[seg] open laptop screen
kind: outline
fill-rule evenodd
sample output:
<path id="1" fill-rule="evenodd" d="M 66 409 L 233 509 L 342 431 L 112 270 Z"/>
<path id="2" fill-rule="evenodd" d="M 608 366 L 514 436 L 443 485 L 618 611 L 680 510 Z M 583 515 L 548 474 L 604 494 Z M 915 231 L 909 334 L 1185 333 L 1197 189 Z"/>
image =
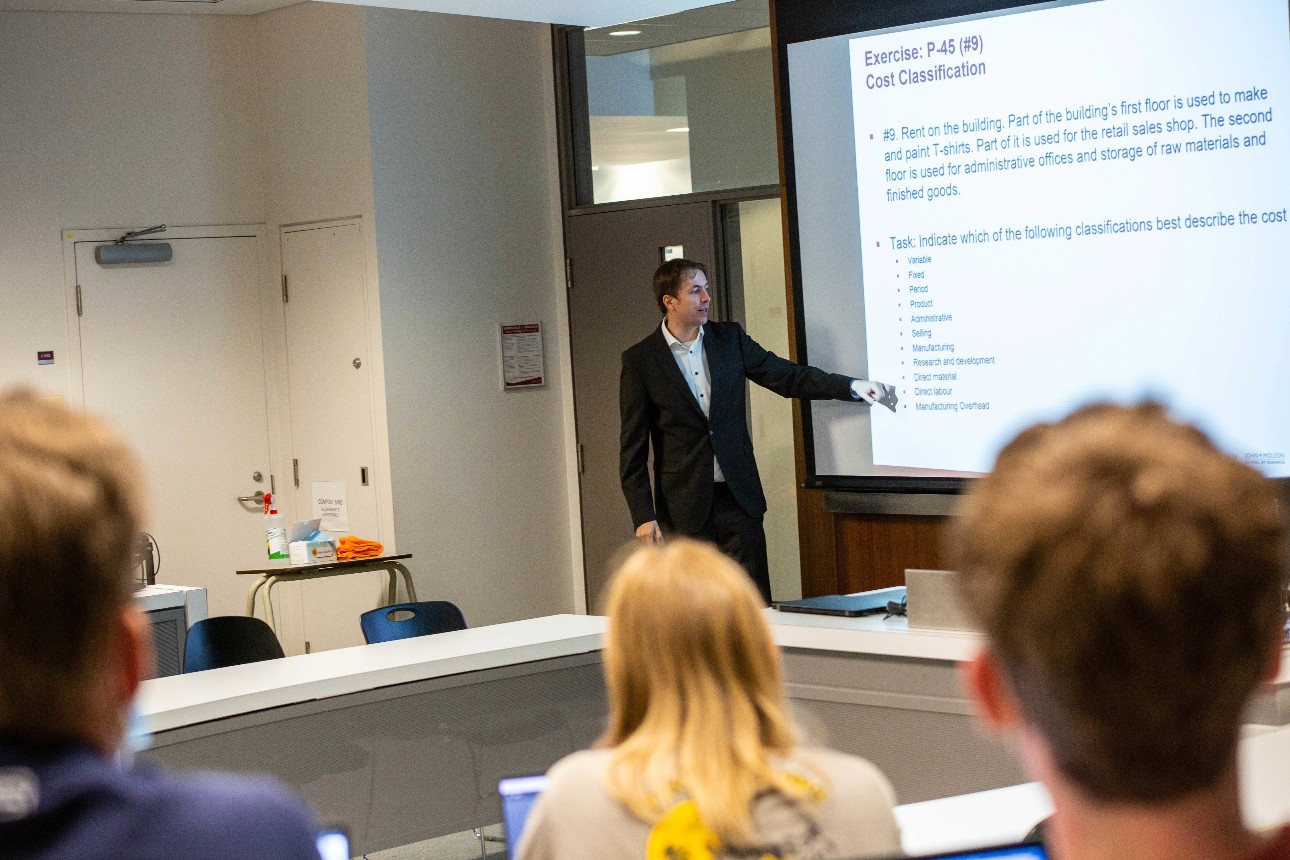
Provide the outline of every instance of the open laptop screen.
<path id="1" fill-rule="evenodd" d="M 967 851 L 944 853 L 919 857 L 907 857 L 902 860 L 1048 860 L 1049 856 L 1041 843 L 1026 843 L 1004 846 L 972 849 Z"/>
<path id="2" fill-rule="evenodd" d="M 546 775 L 535 775 L 502 779 L 497 786 L 501 802 L 506 842 L 509 856 L 515 857 L 527 818 L 540 793 L 545 789 L 549 781 Z"/>

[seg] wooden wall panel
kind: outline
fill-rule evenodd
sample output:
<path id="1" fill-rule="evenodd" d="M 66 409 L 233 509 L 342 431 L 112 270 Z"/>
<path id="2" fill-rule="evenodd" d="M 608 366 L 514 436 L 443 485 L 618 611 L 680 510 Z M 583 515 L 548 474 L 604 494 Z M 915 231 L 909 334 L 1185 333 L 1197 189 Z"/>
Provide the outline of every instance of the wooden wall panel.
<path id="1" fill-rule="evenodd" d="M 904 571 L 909 568 L 947 569 L 944 550 L 949 517 L 864 514 L 833 514 L 823 510 L 823 491 L 799 490 L 798 505 L 801 540 L 802 588 L 804 597 L 855 592 L 904 584 Z"/>
<path id="2" fill-rule="evenodd" d="M 823 507 L 823 491 L 798 490 L 799 539 L 801 562 L 802 593 L 804 597 L 837 594 L 839 586 L 836 523 L 835 515 L 825 511 Z"/>
<path id="3" fill-rule="evenodd" d="M 823 510 L 823 491 L 800 488 L 805 476 L 804 452 L 799 403 L 795 401 L 795 442 L 799 487 L 797 495 L 799 524 L 802 592 L 804 597 L 849 593 L 904 584 L 904 571 L 909 568 L 945 569 L 944 537 L 949 521 L 948 517 L 869 514 L 836 514 Z"/>
<path id="4" fill-rule="evenodd" d="M 904 571 L 908 568 L 944 569 L 943 538 L 948 522 L 945 517 L 844 514 L 835 514 L 838 593 L 847 593 L 904 584 Z"/>

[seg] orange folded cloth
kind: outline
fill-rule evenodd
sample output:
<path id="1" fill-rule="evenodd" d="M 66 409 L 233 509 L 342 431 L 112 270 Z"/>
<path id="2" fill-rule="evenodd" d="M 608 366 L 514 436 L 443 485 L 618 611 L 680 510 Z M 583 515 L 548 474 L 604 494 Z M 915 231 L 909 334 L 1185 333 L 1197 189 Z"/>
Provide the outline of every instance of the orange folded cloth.
<path id="1" fill-rule="evenodd" d="M 380 556 L 384 549 L 381 543 L 356 537 L 351 534 L 340 538 L 337 550 L 337 560 L 349 560 L 369 558 Z"/>

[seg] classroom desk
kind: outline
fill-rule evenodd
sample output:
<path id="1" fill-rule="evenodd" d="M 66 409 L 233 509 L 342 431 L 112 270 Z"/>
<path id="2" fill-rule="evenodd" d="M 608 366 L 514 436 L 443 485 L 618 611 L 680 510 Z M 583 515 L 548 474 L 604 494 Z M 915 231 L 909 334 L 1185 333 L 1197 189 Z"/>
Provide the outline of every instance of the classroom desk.
<path id="1" fill-rule="evenodd" d="M 541 772 L 567 752 L 590 745 L 603 729 L 606 707 L 599 653 L 606 620 L 595 616 L 563 615 L 321 653 L 147 682 L 138 710 L 156 735 L 150 757 L 176 767 L 272 772 L 298 788 L 324 817 L 347 824 L 356 854 L 380 850 L 501 820 L 494 784 L 502 776 Z M 783 652 L 788 690 L 796 714 L 810 736 L 873 760 L 891 777 L 901 804 L 915 803 L 1026 782 L 1009 753 L 999 742 L 977 733 L 957 684 L 955 665 L 974 651 L 978 640 L 973 635 L 909 631 L 904 622 L 772 614 L 772 631 Z M 1290 664 L 1282 672 L 1265 715 L 1276 716 L 1278 694 L 1290 689 Z M 1290 749 L 1278 749 L 1279 767 L 1290 775 Z M 1285 731 L 1290 716 L 1258 731 Z"/>

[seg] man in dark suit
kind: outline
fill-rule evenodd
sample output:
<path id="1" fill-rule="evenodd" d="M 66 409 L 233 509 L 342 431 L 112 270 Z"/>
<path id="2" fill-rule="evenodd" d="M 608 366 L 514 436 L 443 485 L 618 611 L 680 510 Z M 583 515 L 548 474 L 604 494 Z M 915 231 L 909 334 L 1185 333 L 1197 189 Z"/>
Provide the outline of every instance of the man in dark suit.
<path id="1" fill-rule="evenodd" d="M 745 378 L 783 396 L 804 399 L 862 400 L 871 404 L 887 395 L 886 385 L 847 377 L 792 363 L 762 348 L 736 323 L 709 322 L 708 276 L 703 264 L 679 258 L 663 264 L 654 275 L 654 293 L 664 317 L 661 327 L 623 353 L 620 383 L 620 478 L 639 541 L 658 543 L 665 533 L 708 539 L 745 567 L 768 603 L 771 599 L 765 534 L 762 521 L 767 507 L 747 425 Z M 654 455 L 652 490 L 647 465 L 651 443 Z"/>

